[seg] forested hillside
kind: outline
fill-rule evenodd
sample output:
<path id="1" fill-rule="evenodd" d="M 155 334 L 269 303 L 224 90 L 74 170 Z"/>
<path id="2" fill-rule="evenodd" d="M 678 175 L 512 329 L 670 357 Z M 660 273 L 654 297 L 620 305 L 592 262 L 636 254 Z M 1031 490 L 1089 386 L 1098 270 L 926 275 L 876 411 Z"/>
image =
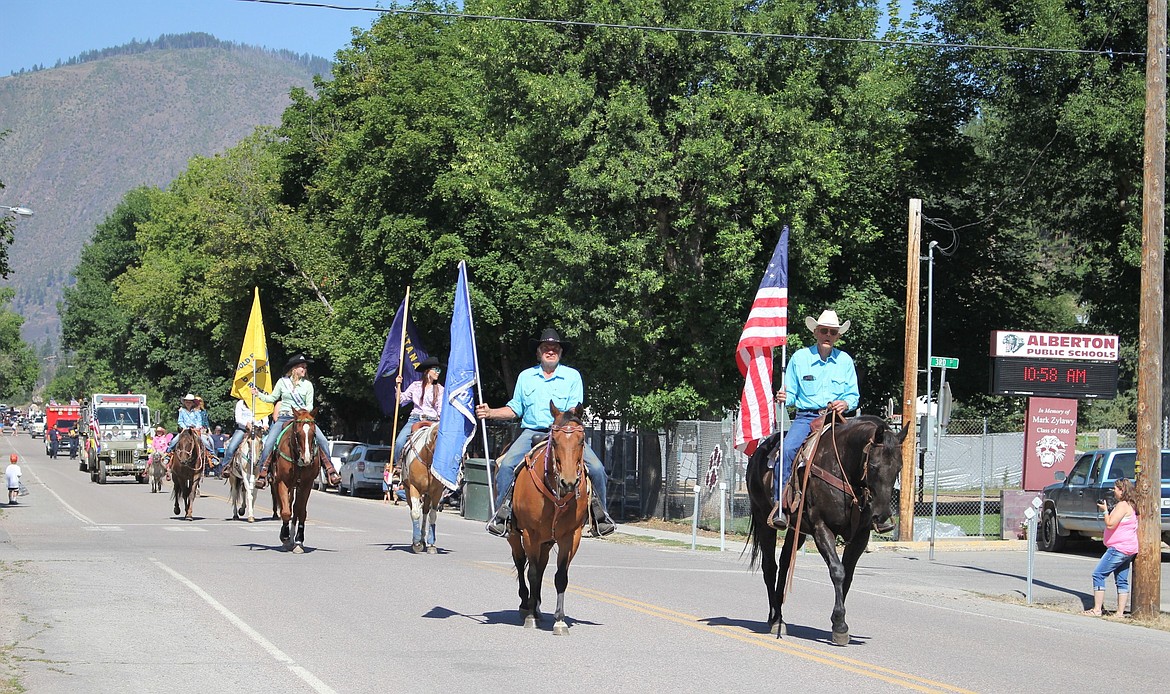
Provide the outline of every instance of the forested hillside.
<path id="1" fill-rule="evenodd" d="M 840 345 L 855 356 L 867 412 L 901 396 L 908 198 L 924 200 L 923 254 L 934 240 L 933 353 L 959 357 L 962 366 L 947 378 L 970 413 L 1017 418 L 1022 399 L 988 397 L 988 334 L 997 328 L 1120 333 L 1123 344 L 1122 392 L 1133 387 L 1140 210 L 1143 8 L 1090 0 L 1075 8 L 1056 0 L 927 3 L 936 22 L 923 26 L 894 22 L 885 39 L 1083 49 L 1085 54 L 776 38 L 794 34 L 870 39 L 880 36 L 873 2 L 800 3 L 624 0 L 579 3 L 571 19 L 585 22 L 692 27 L 755 33 L 703 35 L 572 25 L 461 21 L 426 15 L 385 15 L 338 54 L 333 77 L 312 94 L 297 91 L 277 130 L 249 137 L 220 157 L 194 159 L 166 191 L 140 190 L 126 197 L 87 250 L 64 309 L 64 339 L 85 358 L 78 382 L 119 386 L 142 382 L 171 399 L 189 389 L 226 395 L 255 286 L 260 287 L 274 364 L 299 351 L 312 355 L 323 413 L 353 425 L 378 419 L 370 385 L 390 320 L 409 284 L 415 318 L 431 354 L 446 354 L 456 263 L 468 260 L 484 393 L 493 406 L 507 400 L 518 371 L 535 362 L 528 340 L 549 325 L 576 343 L 566 362 L 583 370 L 592 411 L 654 426 L 679 418 L 718 416 L 736 406 L 743 382 L 733 359 L 737 336 L 781 228 L 790 225 L 790 350 L 807 343 L 802 319 L 831 306 L 854 325 Z M 554 19 L 565 15 L 560 3 L 478 0 L 465 3 L 468 13 Z M 1083 404 L 1080 415 L 1098 423 L 1132 416 L 1129 394 L 1115 403 Z"/>
<path id="2" fill-rule="evenodd" d="M 322 60 L 220 42 L 204 34 L 190 34 L 92 52 L 54 68 L 33 70 L 0 79 L 0 131 L 9 131 L 0 150 L 0 177 L 6 184 L 0 204 L 25 206 L 34 210 L 36 216 L 19 221 L 10 254 L 12 272 L 7 283 L 17 291 L 12 307 L 26 318 L 23 336 L 37 345 L 59 333 L 58 301 L 85 243 L 126 192 L 140 185 L 164 186 L 185 168 L 192 155 L 212 155 L 234 145 L 260 125 L 276 125 L 294 87 L 310 87 L 314 72 L 328 65 Z"/>

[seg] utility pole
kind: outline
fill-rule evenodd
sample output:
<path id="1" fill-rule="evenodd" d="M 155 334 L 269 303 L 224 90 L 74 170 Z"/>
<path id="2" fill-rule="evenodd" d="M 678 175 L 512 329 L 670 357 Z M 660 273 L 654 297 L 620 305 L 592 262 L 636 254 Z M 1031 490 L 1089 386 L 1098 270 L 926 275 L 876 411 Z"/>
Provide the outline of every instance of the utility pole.
<path id="1" fill-rule="evenodd" d="M 1146 83 L 1146 103 L 1144 129 L 1142 248 L 1140 304 L 1137 427 L 1137 461 L 1135 475 L 1139 521 L 1139 553 L 1134 563 L 1132 599 L 1132 612 L 1135 617 L 1149 619 L 1157 617 L 1160 611 L 1161 550 L 1160 535 L 1161 432 L 1163 375 L 1164 225 L 1165 199 L 1166 77 L 1166 53 L 1167 9 L 1166 0 L 1148 0 Z"/>
<path id="2" fill-rule="evenodd" d="M 904 389 L 902 408 L 902 425 L 911 428 L 902 445 L 902 467 L 900 479 L 899 518 L 899 541 L 913 540 L 914 499 L 915 472 L 917 468 L 917 444 L 915 430 L 917 423 L 917 413 L 916 409 L 918 368 L 920 268 L 921 260 L 921 199 L 909 199 L 905 320 Z"/>

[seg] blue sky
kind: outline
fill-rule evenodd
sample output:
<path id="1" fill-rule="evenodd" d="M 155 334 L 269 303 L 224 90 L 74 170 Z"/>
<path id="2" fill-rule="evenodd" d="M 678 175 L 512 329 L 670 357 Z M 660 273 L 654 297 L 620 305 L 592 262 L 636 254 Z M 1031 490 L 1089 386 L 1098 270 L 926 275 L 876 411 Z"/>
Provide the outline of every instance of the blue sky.
<path id="1" fill-rule="evenodd" d="M 235 0 L 0 0 L 0 16 L 3 20 L 3 29 L 0 33 L 0 77 L 37 64 L 48 67 L 88 50 L 107 48 L 138 40 L 154 39 L 163 34 L 205 32 L 223 40 L 316 55 L 331 59 L 335 52 L 349 43 L 353 26 L 368 28 L 379 15 L 375 13 L 318 8 L 271 5 Z M 373 7 L 376 0 L 328 0 L 328 4 L 355 7 Z"/>

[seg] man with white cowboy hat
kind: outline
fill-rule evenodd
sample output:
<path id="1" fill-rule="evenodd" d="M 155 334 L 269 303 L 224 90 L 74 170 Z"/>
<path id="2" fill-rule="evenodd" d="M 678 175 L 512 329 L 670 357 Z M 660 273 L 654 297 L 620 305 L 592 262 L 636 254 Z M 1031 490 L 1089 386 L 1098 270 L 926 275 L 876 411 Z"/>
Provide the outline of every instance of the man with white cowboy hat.
<path id="1" fill-rule="evenodd" d="M 524 429 L 498 461 L 496 514 L 487 524 L 488 533 L 502 537 L 507 535 L 507 522 L 511 515 L 511 495 L 517 467 L 531 448 L 535 438 L 547 434 L 554 420 L 548 406 L 551 400 L 562 411 L 583 403 L 583 381 L 578 371 L 561 363 L 561 357 L 571 349 L 571 343 L 564 341 L 554 329 L 546 328 L 538 340 L 530 340 L 538 360 L 538 364 L 521 372 L 516 381 L 513 398 L 502 407 L 492 408 L 483 402 L 476 406 L 476 415 L 482 419 L 506 419 L 520 417 Z M 586 440 L 584 458 L 592 487 L 591 507 L 597 535 L 604 536 L 614 532 L 615 524 L 607 512 L 606 495 L 607 476 L 603 464 Z"/>
<path id="2" fill-rule="evenodd" d="M 198 433 L 206 448 L 211 452 L 210 440 L 205 438 L 200 431 L 204 425 L 204 412 L 196 408 L 198 397 L 191 392 L 182 397 L 182 405 L 177 414 L 178 429 L 180 433 L 185 429 L 193 429 Z M 172 439 L 167 449 L 168 453 L 172 452 L 178 441 L 177 434 Z"/>
<path id="3" fill-rule="evenodd" d="M 851 321 L 841 323 L 834 310 L 824 310 L 818 318 L 806 317 L 805 324 L 814 335 L 815 343 L 794 353 L 788 361 L 784 377 L 784 387 L 774 395 L 777 402 L 795 407 L 796 413 L 784 438 L 782 475 L 773 474 L 775 507 L 768 523 L 777 528 L 787 528 L 787 520 L 781 507 L 781 492 L 791 474 L 793 462 L 801 446 L 810 433 L 813 421 L 823 414 L 842 414 L 857 407 L 859 403 L 859 391 L 855 365 L 850 355 L 835 347 L 836 342 L 850 329 Z"/>

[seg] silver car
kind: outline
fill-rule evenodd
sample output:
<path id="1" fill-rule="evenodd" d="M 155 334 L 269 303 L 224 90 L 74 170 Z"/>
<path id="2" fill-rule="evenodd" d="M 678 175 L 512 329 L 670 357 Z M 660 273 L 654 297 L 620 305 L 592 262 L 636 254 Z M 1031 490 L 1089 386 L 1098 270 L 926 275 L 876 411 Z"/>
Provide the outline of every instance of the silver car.
<path id="1" fill-rule="evenodd" d="M 330 440 L 330 447 L 331 451 L 330 459 L 335 469 L 340 473 L 340 469 L 344 458 L 355 446 L 360 445 L 361 442 L 345 440 Z M 314 484 L 314 488 L 324 492 L 329 486 L 326 473 L 323 467 L 320 472 L 317 480 Z"/>
<path id="2" fill-rule="evenodd" d="M 359 489 L 381 491 L 384 468 L 389 461 L 392 450 L 389 446 L 366 444 L 358 444 L 344 457 L 340 470 L 341 481 L 338 493 L 356 496 Z"/>

